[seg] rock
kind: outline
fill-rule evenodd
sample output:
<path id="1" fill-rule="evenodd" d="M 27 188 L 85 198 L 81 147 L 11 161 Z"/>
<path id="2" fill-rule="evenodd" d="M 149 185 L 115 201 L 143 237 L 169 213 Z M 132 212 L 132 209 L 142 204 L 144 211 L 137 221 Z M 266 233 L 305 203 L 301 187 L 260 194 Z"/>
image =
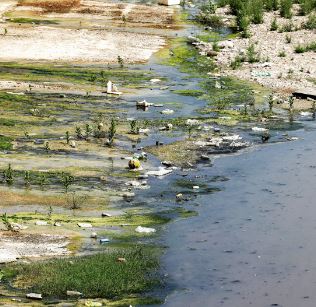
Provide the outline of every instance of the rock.
<path id="1" fill-rule="evenodd" d="M 168 130 L 170 130 L 174 127 L 173 126 L 171 123 L 167 123 L 165 127 L 167 131 Z"/>
<path id="2" fill-rule="evenodd" d="M 77 291 L 68 291 L 68 289 L 66 293 L 68 297 L 69 296 L 82 296 L 82 293 Z"/>
<path id="3" fill-rule="evenodd" d="M 137 159 L 131 159 L 128 164 L 129 168 L 132 169 L 139 169 L 141 166 L 141 164 L 139 160 Z"/>
<path id="4" fill-rule="evenodd" d="M 104 212 L 102 212 L 101 216 L 104 217 L 111 217 L 112 215 L 108 213 Z"/>
<path id="5" fill-rule="evenodd" d="M 27 296 L 26 297 L 30 299 L 32 299 L 41 300 L 42 298 L 42 294 L 34 293 L 29 293 L 25 295 Z"/>
<path id="6" fill-rule="evenodd" d="M 46 221 L 37 221 L 34 223 L 38 226 L 47 226 L 48 224 L 48 222 Z"/>
<path id="7" fill-rule="evenodd" d="M 222 41 L 218 43 L 218 47 L 221 48 L 227 48 L 231 49 L 234 48 L 234 43 L 232 41 L 226 40 L 228 41 Z"/>
<path id="8" fill-rule="evenodd" d="M 21 230 L 27 229 L 27 226 L 24 226 L 17 223 L 11 222 L 10 221 L 10 225 L 12 230 L 17 232 Z"/>
<path id="9" fill-rule="evenodd" d="M 176 196 L 177 201 L 178 200 L 182 200 L 183 198 L 183 194 L 182 193 L 178 193 Z"/>
<path id="10" fill-rule="evenodd" d="M 201 155 L 201 159 L 207 161 L 211 160 L 211 158 L 207 155 Z"/>
<path id="11" fill-rule="evenodd" d="M 169 161 L 162 161 L 161 164 L 165 166 L 169 167 L 173 166 L 173 163 Z"/>
<path id="12" fill-rule="evenodd" d="M 135 229 L 136 232 L 141 233 L 155 233 L 156 231 L 156 229 L 152 228 L 145 227 L 139 226 Z"/>
<path id="13" fill-rule="evenodd" d="M 162 110 L 160 113 L 165 115 L 169 115 L 174 113 L 174 111 L 170 109 L 164 109 L 166 110 Z"/>
<path id="14" fill-rule="evenodd" d="M 141 127 L 139 130 L 139 133 L 148 134 L 150 131 L 150 129 L 146 128 L 142 129 Z"/>
<path id="15" fill-rule="evenodd" d="M 76 148 L 76 145 L 75 141 L 71 140 L 69 143 L 70 147 L 75 148 Z"/>
<path id="16" fill-rule="evenodd" d="M 172 172 L 172 170 L 163 168 L 159 168 L 158 170 L 154 171 L 148 171 L 146 174 L 150 176 L 163 176 L 168 174 Z"/>
<path id="17" fill-rule="evenodd" d="M 152 104 L 147 102 L 146 100 L 142 100 L 144 101 L 140 101 L 136 103 L 136 106 L 140 108 L 146 108 L 150 106 L 152 106 Z"/>
<path id="18" fill-rule="evenodd" d="M 78 223 L 77 225 L 81 228 L 92 228 L 93 227 L 92 224 L 88 223 Z"/>
<path id="19" fill-rule="evenodd" d="M 97 239 L 97 233 L 96 232 L 92 232 L 90 236 L 90 238 Z"/>
<path id="20" fill-rule="evenodd" d="M 118 260 L 116 261 L 121 262 L 126 262 L 126 259 L 121 257 L 120 257 L 116 259 Z"/>

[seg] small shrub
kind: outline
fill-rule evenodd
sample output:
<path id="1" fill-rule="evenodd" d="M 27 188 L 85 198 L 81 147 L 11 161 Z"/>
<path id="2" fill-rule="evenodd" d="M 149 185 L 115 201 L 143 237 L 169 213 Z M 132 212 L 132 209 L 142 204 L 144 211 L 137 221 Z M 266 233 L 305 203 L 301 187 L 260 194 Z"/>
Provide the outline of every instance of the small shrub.
<path id="1" fill-rule="evenodd" d="M 306 50 L 304 46 L 301 45 L 297 45 L 299 46 L 296 46 L 294 50 L 296 54 L 297 53 L 302 53 L 306 52 Z"/>
<path id="2" fill-rule="evenodd" d="M 306 15 L 313 11 L 316 7 L 316 1 L 314 0 L 301 0 L 300 3 L 301 4 L 300 11 L 301 15 Z"/>
<path id="3" fill-rule="evenodd" d="M 115 135 L 116 135 L 116 130 L 117 124 L 116 122 L 112 117 L 108 133 L 108 143 L 110 147 L 113 144 Z"/>
<path id="4" fill-rule="evenodd" d="M 239 55 L 237 55 L 234 60 L 230 63 L 230 67 L 234 70 L 235 70 L 242 66 L 242 64 L 244 61 L 245 60 L 244 57 L 243 57 Z"/>
<path id="5" fill-rule="evenodd" d="M 255 46 L 254 44 L 250 44 L 248 48 L 247 49 L 247 60 L 249 63 L 253 63 L 261 61 L 260 60 L 260 56 L 256 50 L 255 51 Z"/>
<path id="6" fill-rule="evenodd" d="M 286 54 L 284 50 L 280 52 L 279 52 L 278 56 L 281 57 L 286 57 Z"/>
<path id="7" fill-rule="evenodd" d="M 14 181 L 13 171 L 11 165 L 12 164 L 9 164 L 7 169 L 4 172 L 4 178 L 6 182 L 8 185 L 12 185 Z"/>
<path id="8" fill-rule="evenodd" d="M 286 43 L 289 44 L 291 43 L 292 39 L 292 37 L 291 36 L 287 34 L 286 37 Z"/>
<path id="9" fill-rule="evenodd" d="M 278 27 L 277 20 L 275 17 L 271 24 L 270 29 L 270 31 L 277 31 Z"/>
<path id="10" fill-rule="evenodd" d="M 219 47 L 217 42 L 215 42 L 217 41 L 213 42 L 212 47 L 213 51 L 219 52 L 220 51 L 220 47 Z"/>
<path id="11" fill-rule="evenodd" d="M 118 56 L 117 59 L 118 63 L 122 69 L 124 66 L 124 61 L 122 57 L 120 56 Z"/>
<path id="12" fill-rule="evenodd" d="M 70 185 L 74 183 L 74 177 L 70 175 L 66 174 L 63 172 L 62 171 L 61 178 L 61 182 L 64 188 L 65 192 L 66 193 L 67 193 L 70 186 Z"/>

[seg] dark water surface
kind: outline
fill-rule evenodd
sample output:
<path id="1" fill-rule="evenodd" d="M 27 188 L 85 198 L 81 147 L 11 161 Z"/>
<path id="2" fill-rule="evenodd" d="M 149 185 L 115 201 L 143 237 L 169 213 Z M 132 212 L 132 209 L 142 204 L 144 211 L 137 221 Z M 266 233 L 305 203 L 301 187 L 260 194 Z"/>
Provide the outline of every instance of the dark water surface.
<path id="1" fill-rule="evenodd" d="M 302 140 L 262 146 L 238 155 L 225 157 L 216 160 L 213 167 L 200 166 L 195 175 L 202 176 L 225 176 L 231 180 L 216 183 L 223 190 L 212 194 L 202 194 L 196 198 L 198 216 L 178 221 L 170 225 L 164 235 L 164 243 L 169 246 L 162 260 L 162 265 L 167 275 L 167 286 L 174 289 L 166 299 L 165 306 L 224 306 L 235 307 L 254 306 L 258 307 L 273 306 L 299 307 L 316 306 L 316 133 L 311 129 L 294 132 Z M 308 122 L 309 128 L 314 128 L 316 124 Z"/>

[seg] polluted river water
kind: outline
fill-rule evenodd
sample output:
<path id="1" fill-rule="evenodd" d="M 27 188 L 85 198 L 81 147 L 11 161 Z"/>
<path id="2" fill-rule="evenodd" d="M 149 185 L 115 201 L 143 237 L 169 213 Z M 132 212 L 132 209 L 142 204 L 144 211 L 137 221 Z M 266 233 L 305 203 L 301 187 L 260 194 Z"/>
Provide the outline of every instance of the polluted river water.
<path id="1" fill-rule="evenodd" d="M 164 243 L 169 247 L 162 261 L 170 286 L 176 289 L 166 299 L 165 306 L 256 306 L 260 307 L 271 306 L 315 306 L 315 260 L 314 262 L 316 226 L 314 199 L 316 195 L 314 184 L 316 174 L 315 153 L 316 147 L 314 122 L 307 122 L 306 129 L 296 131 L 299 141 L 261 146 L 239 154 L 217 159 L 211 168 L 200 165 L 195 174 L 201 178 L 213 176 L 225 176 L 230 180 L 216 184 L 222 190 L 212 194 L 198 195 L 196 199 L 198 216 L 171 224 L 164 237 Z"/>
<path id="2" fill-rule="evenodd" d="M 154 56 L 147 65 L 130 65 L 127 69 L 149 71 L 162 80 L 156 85 L 147 80 L 137 89 L 128 90 L 120 97 L 105 97 L 105 93 L 94 96 L 70 93 L 66 95 L 31 92 L 26 96 L 52 103 L 65 102 L 73 95 L 75 103 L 74 109 L 57 110 L 56 116 L 64 125 L 57 134 L 48 127 L 44 134 L 41 147 L 24 146 L 18 149 L 18 154 L 28 156 L 26 160 L 7 154 L 2 159 L 2 165 L 13 163 L 14 167 L 24 169 L 32 163 L 39 169 L 53 167 L 74 169 L 74 165 L 80 165 L 79 175 L 85 166 L 88 174 L 76 181 L 75 189 L 100 197 L 109 192 L 114 194 L 111 200 L 110 213 L 121 217 L 130 210 L 162 214 L 175 221 L 160 227 L 157 222 L 158 236 L 140 237 L 139 242 L 159 243 L 164 249 L 160 270 L 165 285 L 156 291 L 166 306 L 313 306 L 313 269 L 314 234 L 313 183 L 316 168 L 313 158 L 316 143 L 313 138 L 315 125 L 314 121 L 288 121 L 286 111 L 279 112 L 276 120 L 264 125 L 255 121 L 243 122 L 236 125 L 222 125 L 208 121 L 212 115 L 199 112 L 211 101 L 192 95 L 193 91 L 201 91 L 200 83 L 202 78 L 181 72 L 175 67 L 162 64 Z M 163 177 L 146 177 L 147 182 L 146 189 L 126 188 L 126 180 L 139 178 L 128 173 L 126 156 L 134 152 L 148 151 L 148 161 L 142 162 L 146 172 L 161 166 L 161 159 L 149 151 L 158 142 L 167 145 L 174 142 L 189 139 L 188 127 L 184 124 L 191 117 L 209 130 L 194 129 L 192 139 L 197 140 L 205 133 L 216 137 L 219 130 L 230 135 L 239 133 L 251 146 L 233 155 L 216 155 L 210 151 L 208 159 L 200 159 L 196 165 L 180 161 L 182 165 Z M 114 146 L 123 150 L 106 155 L 103 147 L 98 148 L 90 139 L 89 144 L 76 139 L 79 147 L 87 146 L 87 151 L 52 150 L 49 159 L 53 158 L 54 163 L 48 165 L 43 141 L 51 134 L 50 142 L 63 140 L 66 129 L 72 128 L 83 119 L 88 123 L 100 109 L 126 122 L 136 119 L 143 124 L 148 120 L 150 133 L 146 136 L 137 136 L 132 140 L 126 137 L 127 133 L 118 136 Z M 104 206 L 91 205 L 84 211 L 60 207 L 56 203 L 54 213 L 62 215 L 73 215 L 73 224 L 80 218 L 95 223 L 93 230 L 106 234 L 110 243 L 118 243 L 108 230 L 121 232 L 125 225 L 133 229 L 141 223 L 126 225 L 123 217 L 112 226 L 98 220 Z M 79 230 L 83 238 L 76 251 L 80 255 L 105 251 L 106 247 L 90 237 L 90 231 Z M 34 211 L 35 219 L 47 212 L 46 206 L 28 205 L 16 205 L 6 208 L 11 215 L 27 209 L 26 215 Z M 262 144 L 261 136 L 254 133 L 251 128 L 257 125 L 267 127 L 271 130 L 269 143 Z M 152 106 L 145 110 L 136 109 L 136 102 L 144 99 L 151 103 L 164 106 Z M 186 30 L 178 33 L 185 36 L 192 30 L 197 35 L 205 32 L 198 27 L 190 25 Z M 130 191 L 136 195 L 123 200 L 114 193 L 117 188 L 121 192 Z M 162 132 L 159 128 L 167 122 L 172 122 L 175 128 Z M 100 183 L 100 168 L 109 176 L 106 184 Z M 24 182 L 20 179 L 11 190 L 24 190 Z M 50 193 L 60 195 L 60 186 L 52 184 Z M 219 79 L 224 87 L 213 92 L 226 91 L 225 78 Z M 160 111 L 171 108 L 175 113 L 164 115 Z M 99 170 L 89 176 L 92 166 Z M 187 95 L 180 95 L 179 91 L 192 91 Z M 292 136 L 298 137 L 297 141 L 286 141 Z M 52 183 L 58 182 L 56 178 L 51 178 Z M 262 95 L 267 94 L 266 90 L 262 88 Z M 72 231 L 77 225 L 69 225 Z M 86 108 L 76 110 L 78 105 Z M 213 120 L 221 116 L 215 114 Z M 187 150 L 189 156 L 194 154 Z M 184 195 L 177 200 L 179 194 Z M 46 194 L 45 190 L 38 193 Z"/>

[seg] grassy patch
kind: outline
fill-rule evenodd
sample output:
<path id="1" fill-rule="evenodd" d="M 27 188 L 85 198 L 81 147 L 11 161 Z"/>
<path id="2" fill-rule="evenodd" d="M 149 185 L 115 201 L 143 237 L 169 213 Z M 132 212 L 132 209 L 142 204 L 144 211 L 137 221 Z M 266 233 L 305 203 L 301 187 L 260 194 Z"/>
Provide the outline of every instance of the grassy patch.
<path id="1" fill-rule="evenodd" d="M 19 17 L 17 18 L 11 18 L 10 21 L 14 23 L 27 24 L 34 24 L 41 25 L 39 24 L 49 25 L 58 24 L 58 22 L 51 20 L 45 20 L 29 18 Z"/>
<path id="2" fill-rule="evenodd" d="M 198 97 L 202 96 L 205 93 L 201 90 L 177 90 L 173 91 L 174 93 L 185 96 Z"/>
<path id="3" fill-rule="evenodd" d="M 147 248 L 139 246 L 129 247 L 131 248 L 118 249 L 104 253 L 88 256 L 54 260 L 34 263 L 26 265 L 16 265 L 11 268 L 16 276 L 15 286 L 37 292 L 42 293 L 44 297 L 65 297 L 67 290 L 79 291 L 87 298 L 92 297 L 107 298 L 111 299 L 118 298 L 128 294 L 136 294 L 150 289 L 158 283 L 156 278 L 151 274 L 158 268 L 158 263 L 159 251 L 152 248 Z M 119 262 L 117 258 L 125 258 L 126 262 Z"/>
<path id="4" fill-rule="evenodd" d="M 13 146 L 12 145 L 12 139 L 8 137 L 4 136 L 0 136 L 0 150 L 11 150 Z"/>

